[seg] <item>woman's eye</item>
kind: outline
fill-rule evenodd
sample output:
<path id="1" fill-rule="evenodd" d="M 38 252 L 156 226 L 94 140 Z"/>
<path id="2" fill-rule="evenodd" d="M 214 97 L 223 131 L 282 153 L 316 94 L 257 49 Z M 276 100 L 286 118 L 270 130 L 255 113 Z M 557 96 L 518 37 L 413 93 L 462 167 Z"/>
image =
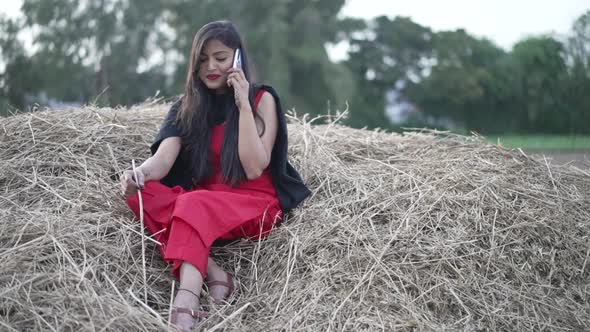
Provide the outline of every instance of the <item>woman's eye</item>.
<path id="1" fill-rule="evenodd" d="M 222 62 L 226 60 L 228 58 L 224 58 L 220 59 L 217 59 L 217 61 Z"/>

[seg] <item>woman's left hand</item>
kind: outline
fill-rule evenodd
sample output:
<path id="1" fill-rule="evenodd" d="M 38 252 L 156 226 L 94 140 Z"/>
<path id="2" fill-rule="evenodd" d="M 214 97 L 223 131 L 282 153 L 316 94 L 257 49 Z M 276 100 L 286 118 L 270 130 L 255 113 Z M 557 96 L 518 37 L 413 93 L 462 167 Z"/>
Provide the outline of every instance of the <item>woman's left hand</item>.
<path id="1" fill-rule="evenodd" d="M 245 77 L 244 73 L 241 68 L 232 68 L 227 72 L 229 73 L 227 81 L 228 86 L 233 87 L 236 106 L 240 112 L 242 107 L 249 106 L 249 83 Z"/>

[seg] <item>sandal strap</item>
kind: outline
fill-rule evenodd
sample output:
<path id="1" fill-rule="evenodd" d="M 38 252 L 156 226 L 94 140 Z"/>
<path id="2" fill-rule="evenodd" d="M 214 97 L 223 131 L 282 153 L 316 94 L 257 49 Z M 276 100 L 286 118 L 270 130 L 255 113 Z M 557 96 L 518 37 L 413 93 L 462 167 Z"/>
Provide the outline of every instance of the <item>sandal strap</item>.
<path id="1" fill-rule="evenodd" d="M 209 313 L 204 311 L 191 309 L 192 308 L 180 307 L 174 307 L 173 306 L 172 311 L 173 316 L 174 314 L 183 313 L 191 315 L 194 318 L 207 318 L 209 315 Z"/>
<path id="2" fill-rule="evenodd" d="M 233 282 L 230 281 L 230 282 L 215 280 L 213 281 L 207 282 L 207 284 L 209 287 L 214 286 L 224 286 L 228 288 L 232 288 L 233 286 Z"/>
<path id="3" fill-rule="evenodd" d="M 233 292 L 235 287 L 233 279 L 234 279 L 232 274 L 226 271 L 226 275 L 227 281 L 215 280 L 210 281 L 206 282 L 206 283 L 208 287 L 219 286 L 223 286 L 228 288 L 229 289 L 228 294 L 234 293 Z"/>
<path id="4" fill-rule="evenodd" d="M 215 286 L 223 286 L 227 288 L 228 288 L 228 290 L 225 296 L 220 300 L 213 300 L 213 303 L 219 305 L 223 304 L 223 301 L 229 299 L 235 291 L 235 285 L 234 278 L 232 274 L 226 271 L 226 275 L 227 281 L 215 280 L 209 281 L 206 283 L 208 288 Z"/>

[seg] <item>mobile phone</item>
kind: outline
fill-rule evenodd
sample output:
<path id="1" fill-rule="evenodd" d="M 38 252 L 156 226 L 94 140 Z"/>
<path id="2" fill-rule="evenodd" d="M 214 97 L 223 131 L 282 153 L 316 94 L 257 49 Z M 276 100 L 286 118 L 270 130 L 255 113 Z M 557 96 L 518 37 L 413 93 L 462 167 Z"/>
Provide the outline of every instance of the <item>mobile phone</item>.
<path id="1" fill-rule="evenodd" d="M 239 66 L 241 69 L 242 65 L 241 49 L 237 48 L 235 51 L 234 56 L 232 68 L 236 68 Z"/>

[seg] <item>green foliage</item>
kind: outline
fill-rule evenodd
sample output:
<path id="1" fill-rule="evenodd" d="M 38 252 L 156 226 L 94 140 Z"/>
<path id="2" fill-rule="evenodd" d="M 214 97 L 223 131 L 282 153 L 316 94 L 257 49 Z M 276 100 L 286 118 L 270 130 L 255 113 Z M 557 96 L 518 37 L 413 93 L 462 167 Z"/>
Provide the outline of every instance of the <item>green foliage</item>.
<path id="1" fill-rule="evenodd" d="M 259 80 L 273 85 L 282 93 L 287 107 L 296 106 L 300 111 L 315 114 L 324 113 L 328 99 L 334 104 L 343 104 L 355 90 L 351 74 L 345 66 L 332 63 L 327 56 L 325 44 L 339 40 L 345 32 L 355 26 L 355 20 L 339 19 L 337 15 L 345 0 L 307 1 L 281 0 L 275 1 L 239 2 L 227 0 L 209 1 L 104 0 L 100 1 L 56 0 L 24 0 L 22 8 L 24 20 L 16 29 L 35 28 L 35 53 L 26 57 L 23 52 L 21 62 L 9 61 L 6 73 L 21 72 L 23 67 L 28 67 L 33 75 L 40 78 L 37 89 L 16 85 L 10 88 L 22 94 L 19 98 L 8 96 L 19 108 L 26 105 L 24 94 L 35 96 L 42 91 L 50 98 L 65 101 L 89 102 L 100 96 L 96 101 L 105 105 L 132 104 L 140 101 L 160 90 L 166 97 L 182 93 L 185 79 L 188 56 L 195 33 L 205 23 L 220 19 L 231 19 L 242 31 Z M 149 63 L 152 53 L 164 54 L 164 62 L 150 67 L 141 64 Z"/>
<path id="2" fill-rule="evenodd" d="M 574 22 L 572 29 L 573 33 L 568 42 L 568 46 L 566 52 L 569 64 L 568 71 L 568 78 L 564 86 L 565 92 L 565 105 L 570 112 L 572 119 L 570 123 L 572 132 L 589 132 L 590 122 L 590 89 L 590 9 Z"/>
<path id="3" fill-rule="evenodd" d="M 194 34 L 204 24 L 212 20 L 229 19 L 235 23 L 242 33 L 258 80 L 274 85 L 284 98 L 287 107 L 295 106 L 305 112 L 314 114 L 323 113 L 327 100 L 345 100 L 347 89 L 335 89 L 331 82 L 330 73 L 340 73 L 346 76 L 347 72 L 341 67 L 330 62 L 324 46 L 326 42 L 336 40 L 338 31 L 334 28 L 341 23 L 336 15 L 345 2 L 341 0 L 317 1 L 293 1 L 287 0 L 247 2 L 238 2 L 227 0 L 212 1 L 178 1 L 166 7 L 165 21 L 176 33 L 169 43 L 182 57 L 175 69 L 172 91 L 181 91 L 184 84 L 185 70 Z"/>
<path id="4" fill-rule="evenodd" d="M 527 132 L 558 132 L 563 128 L 568 128 L 568 115 L 562 107 L 564 100 L 563 95 L 564 91 L 563 87 L 567 77 L 566 67 L 563 56 L 563 44 L 549 37 L 538 37 L 525 40 L 518 43 L 514 46 L 512 53 L 513 60 L 518 68 L 518 82 L 521 92 L 520 101 L 521 111 L 519 115 L 520 127 Z"/>
<path id="5" fill-rule="evenodd" d="M 151 34 L 155 20 L 159 15 L 159 1 L 135 0 L 90 1 L 64 0 L 24 0 L 22 5 L 23 21 L 14 23 L 16 29 L 34 28 L 35 52 L 31 55 L 21 52 L 20 57 L 8 61 L 4 75 L 10 76 L 10 89 L 18 92 L 18 97 L 9 96 L 9 100 L 20 108 L 24 107 L 27 94 L 30 103 L 36 99 L 42 91 L 47 98 L 69 102 L 88 102 L 100 95 L 99 103 L 107 105 L 130 104 L 138 102 L 150 95 L 140 88 L 128 88 L 149 85 L 150 80 L 161 80 L 162 76 L 157 72 L 146 75 L 137 72 L 138 62 L 147 56 L 146 43 Z M 20 85 L 13 79 L 25 72 L 25 84 Z"/>
<path id="6" fill-rule="evenodd" d="M 423 76 L 423 70 L 425 66 L 419 59 L 431 57 L 432 30 L 421 26 L 404 17 L 397 17 L 391 20 L 385 16 L 381 16 L 370 22 L 366 28 L 352 35 L 350 40 L 351 48 L 350 57 L 346 64 L 350 69 L 359 85 L 353 102 L 351 115 L 349 123 L 353 126 L 359 127 L 366 126 L 391 128 L 384 112 L 385 106 L 385 94 L 387 90 L 393 88 L 398 81 L 409 81 L 413 78 Z"/>
<path id="7" fill-rule="evenodd" d="M 398 17 L 392 20 L 385 17 L 380 17 L 368 22 L 366 30 L 359 30 L 360 38 L 351 38 L 352 49 L 347 64 L 360 84 L 355 100 L 350 124 L 354 126 L 382 127 L 386 93 L 396 91 L 399 96 L 398 100 L 411 102 L 419 115 L 409 120 L 419 124 L 440 127 L 441 123 L 450 124 L 455 131 L 477 131 L 487 133 L 590 133 L 590 84 L 590 11 L 574 22 L 572 38 L 565 44 L 549 36 L 542 36 L 525 39 L 516 44 L 511 52 L 505 52 L 488 40 L 474 37 L 463 30 L 434 32 L 406 18 Z M 361 111 L 354 115 L 355 108 Z"/>
<path id="8" fill-rule="evenodd" d="M 263 0 L 252 2 L 225 0 L 210 1 L 104 0 L 23 0 L 22 19 L 0 18 L 0 53 L 4 67 L 0 67 L 0 114 L 7 114 L 9 107 L 24 109 L 31 104 L 53 101 L 83 103 L 94 102 L 101 105 L 130 105 L 144 100 L 159 91 L 162 96 L 174 96 L 183 92 L 188 57 L 195 32 L 205 23 L 220 19 L 230 19 L 238 26 L 245 40 L 257 81 L 272 84 L 282 94 L 286 108 L 296 108 L 298 113 L 323 114 L 328 110 L 343 109 L 348 101 L 350 113 L 348 124 L 357 127 L 378 127 L 395 130 L 404 125 L 446 127 L 463 132 L 476 131 L 488 134 L 513 133 L 590 133 L 590 10 L 575 21 L 568 39 L 561 42 L 550 36 L 537 36 L 522 40 L 508 53 L 488 40 L 472 36 L 464 30 L 435 32 L 405 17 L 378 17 L 369 21 L 337 17 L 345 0 Z M 385 112 L 388 94 L 410 107 L 412 115 L 405 124 L 392 124 Z M 346 41 L 350 44 L 349 59 L 341 63 L 330 62 L 325 44 Z M 34 48 L 27 51 L 17 37 L 24 28 L 34 32 Z"/>
<path id="9" fill-rule="evenodd" d="M 0 115 L 7 115 L 11 104 L 24 105 L 24 92 L 27 87 L 32 90 L 38 89 L 37 83 L 30 69 L 32 65 L 30 61 L 25 55 L 24 47 L 17 38 L 19 22 L 5 17 L 0 17 L 0 54 L 6 68 L 0 75 Z"/>
<path id="10" fill-rule="evenodd" d="M 500 144 L 503 146 L 511 148 L 520 148 L 530 150 L 579 150 L 586 151 L 590 150 L 590 136 L 571 136 L 549 135 L 510 135 L 506 136 L 496 136 L 488 137 L 488 142 L 495 144 Z"/>

